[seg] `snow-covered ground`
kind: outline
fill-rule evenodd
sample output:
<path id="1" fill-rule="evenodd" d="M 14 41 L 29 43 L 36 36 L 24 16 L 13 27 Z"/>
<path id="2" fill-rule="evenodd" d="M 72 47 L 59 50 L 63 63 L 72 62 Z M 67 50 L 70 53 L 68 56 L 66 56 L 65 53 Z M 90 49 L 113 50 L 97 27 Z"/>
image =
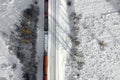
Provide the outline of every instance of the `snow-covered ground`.
<path id="1" fill-rule="evenodd" d="M 10 45 L 8 45 L 13 43 L 11 42 L 10 41 L 11 32 L 14 32 L 16 28 L 15 25 L 16 23 L 17 25 L 21 22 L 18 22 L 22 19 L 23 15 L 22 17 L 22 12 L 29 7 L 30 7 L 30 4 L 33 4 L 35 0 L 0 0 L 0 80 L 24 80 L 23 77 L 24 73 L 23 70 L 23 66 L 24 66 L 21 62 L 17 57 L 16 54 L 16 50 L 14 53 L 14 50 L 10 50 Z M 39 72 L 37 76 L 41 76 L 37 78 L 39 79 L 37 80 L 42 80 L 42 72 L 43 74 L 42 68 L 43 70 L 42 66 L 43 58 L 42 60 L 43 51 L 43 43 L 41 43 L 41 39 L 43 42 L 43 33 L 39 31 L 44 31 L 43 30 L 43 24 L 42 19 L 44 18 L 40 18 L 42 16 L 44 16 L 42 14 L 39 18 L 41 19 L 40 20 L 38 25 L 39 29 L 38 31 L 38 35 L 42 37 L 39 38 L 38 36 L 37 40 L 38 38 L 37 42 L 42 44 L 38 45 L 40 44 L 37 44 L 37 53 L 40 53 L 36 56 L 39 56 L 35 59 L 38 61 L 39 65 L 38 66 L 39 68 L 38 72 Z M 39 5 L 42 7 L 44 6 L 42 5 L 41 4 L 41 0 L 39 0 Z M 41 9 L 40 15 L 41 13 L 43 14 L 43 11 Z M 42 57 L 38 57 L 41 55 Z M 30 48 L 30 47 L 31 46 L 27 47 Z M 42 58 L 41 59 L 41 60 L 38 59 Z M 15 42 L 17 41 L 12 41 Z M 44 8 L 40 8 L 42 9 Z M 41 23 L 42 25 L 40 25 Z M 40 29 L 41 26 L 41 30 Z M 16 44 L 15 46 L 17 46 Z"/>
<path id="2" fill-rule="evenodd" d="M 17 57 L 11 53 L 9 51 L 6 40 L 5 36 L 2 34 L 0 34 L 0 80 L 22 80 L 22 73 L 23 73 L 21 69 L 22 65 Z"/>
<path id="3" fill-rule="evenodd" d="M 9 39 L 8 41 L 10 35 L 10 31 L 14 30 L 13 24 L 14 25 L 17 21 L 18 23 L 18 21 L 20 17 L 20 12 L 24 9 L 30 4 L 30 0 L 29 1 L 28 3 L 28 0 L 26 0 L 26 2 L 23 0 L 18 0 L 20 1 L 14 0 L 0 0 L 0 80 L 22 80 L 22 73 L 23 73 L 21 69 L 22 68 L 22 64 L 21 64 L 19 59 L 11 52 L 9 51 L 8 47 L 8 43 Z"/>
<path id="4" fill-rule="evenodd" d="M 37 40 L 37 49 L 36 47 L 37 51 L 37 57 L 36 57 L 38 62 L 38 66 L 37 75 L 37 80 L 43 80 L 43 63 L 44 49 L 44 3 L 43 5 L 44 1 L 45 0 L 38 0 L 38 4 L 40 7 L 40 12 L 38 24 L 37 37 L 38 35 Z"/>
<path id="5" fill-rule="evenodd" d="M 59 5 L 57 4 L 59 8 L 56 8 L 57 16 L 56 18 L 57 20 L 55 24 L 56 30 L 56 51 L 57 49 L 55 56 L 54 56 L 57 62 L 53 65 L 55 65 L 57 69 L 55 70 L 57 75 L 56 74 L 57 78 L 54 80 L 119 80 L 120 78 L 120 67 L 119 69 L 120 63 L 120 50 L 119 52 L 120 46 L 119 38 L 120 31 L 120 27 L 119 29 L 120 24 L 120 20 L 119 9 L 120 5 L 119 4 L 120 0 L 59 0 Z M 84 63 L 80 69 L 77 67 L 79 67 L 77 62 L 75 61 L 70 60 L 69 55 L 71 53 L 70 49 L 72 48 L 72 43 L 69 37 L 70 37 L 69 34 L 73 34 L 70 29 L 74 26 L 74 25 L 70 23 L 76 20 L 74 19 L 75 20 L 70 19 L 70 14 L 72 13 L 75 12 L 76 14 L 81 16 L 77 24 L 79 27 L 79 34 L 76 38 L 80 40 L 80 44 L 78 48 L 80 56 L 82 54 L 83 54 L 82 59 Z M 67 1 L 71 1 L 71 5 L 67 6 Z M 58 0 L 56 0 L 57 3 Z M 55 4 L 55 2 L 52 3 Z M 50 54 L 52 54 L 51 51 Z M 79 58 L 78 58 L 78 59 L 82 60 Z"/>

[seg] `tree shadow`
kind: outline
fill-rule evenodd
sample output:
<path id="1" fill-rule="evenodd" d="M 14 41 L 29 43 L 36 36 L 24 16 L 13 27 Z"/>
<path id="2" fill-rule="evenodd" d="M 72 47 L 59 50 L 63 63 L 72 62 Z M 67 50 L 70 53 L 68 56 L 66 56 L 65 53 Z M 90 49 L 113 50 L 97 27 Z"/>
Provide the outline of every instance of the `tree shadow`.
<path id="1" fill-rule="evenodd" d="M 70 33 L 68 34 L 63 28 L 63 27 L 59 22 L 58 20 L 57 22 L 56 19 L 52 17 L 50 18 L 54 21 L 56 21 L 56 23 L 57 27 L 59 27 L 66 35 L 73 34 L 71 29 L 72 29 L 74 23 L 71 22 L 71 18 L 70 17 L 72 12 L 75 12 L 75 8 L 73 4 L 74 3 L 73 0 L 68 0 L 66 1 L 67 9 L 65 10 L 63 11 L 63 15 L 64 13 L 63 19 L 65 22 L 65 23 L 69 25 L 69 29 Z M 71 54 L 71 57 L 73 53 L 70 51 L 69 51 L 71 48 L 68 44 L 66 40 L 62 39 L 63 36 L 58 36 L 63 40 L 61 42 L 58 37 L 57 35 L 56 37 L 56 32 L 58 31 L 56 30 L 53 30 L 49 29 L 53 36 L 57 38 L 56 39 L 56 41 L 58 41 L 66 51 L 70 54 Z M 120 0 L 115 0 L 117 1 L 113 0 L 105 0 L 110 3 L 111 3 L 111 4 L 115 9 L 116 11 L 113 12 L 119 12 L 120 14 Z M 68 14 L 68 17 L 69 15 L 68 20 L 67 22 L 66 19 L 64 17 L 65 15 L 67 17 Z M 72 76 L 68 75 L 68 78 L 70 76 L 71 79 L 69 80 L 76 80 L 72 78 Z M 64 10 L 64 6 L 62 3 L 61 5 L 63 8 Z M 74 48 L 74 44 L 72 44 L 72 48 Z M 64 12 L 65 11 L 67 12 L 67 16 Z M 79 74 L 76 75 L 79 77 Z M 56 31 L 55 33 L 54 31 L 55 31 Z"/>
<path id="2" fill-rule="evenodd" d="M 78 61 L 77 62 L 74 55 L 75 51 L 72 52 L 71 49 L 74 48 L 75 48 L 75 42 L 74 40 L 72 44 L 71 42 L 71 46 L 69 45 L 67 41 L 64 37 L 64 35 L 61 35 L 61 34 L 62 31 L 63 32 L 68 38 L 71 33 L 73 36 L 75 35 L 73 30 L 72 30 L 74 25 L 76 24 L 76 20 L 74 23 L 71 19 L 71 15 L 72 16 L 76 15 L 75 9 L 74 2 L 73 0 L 67 0 L 63 2 L 64 1 L 60 0 L 59 3 L 60 7 L 59 8 L 60 15 L 62 20 L 60 21 L 60 20 L 57 16 L 57 20 L 56 17 L 52 16 L 49 16 L 50 20 L 54 22 L 55 22 L 55 27 L 57 27 L 53 29 L 49 28 L 49 34 L 50 34 L 54 37 L 55 37 L 57 43 L 61 44 L 61 45 L 64 49 L 65 50 L 66 50 L 68 56 L 66 57 L 70 58 L 65 60 L 75 61 L 78 65 L 75 67 L 80 67 L 78 71 L 80 70 L 83 65 L 83 63 Z M 72 72 L 70 74 L 66 74 L 69 73 L 69 71 L 67 71 L 67 73 L 64 73 L 68 76 L 66 78 L 70 76 L 71 76 L 72 80 L 77 80 L 72 78 L 75 78 L 73 77 L 77 75 L 79 78 L 79 72 L 74 72 L 77 74 L 73 75 Z M 67 67 L 66 65 L 68 65 L 68 67 L 72 67 L 75 65 L 69 64 L 65 64 L 66 67 Z M 59 33 L 60 34 L 58 37 L 56 34 L 57 33 Z M 66 24 L 63 24 L 62 25 L 61 21 L 64 21 L 62 22 Z M 54 44 L 55 44 L 56 47 L 56 44 L 54 43 L 56 42 L 51 42 Z M 67 26 L 67 32 L 65 29 Z M 77 18 L 80 18 L 78 17 L 74 16 Z M 59 30 L 57 30 L 58 28 Z M 61 31 L 61 32 L 58 32 L 60 31 Z"/>
<path id="3" fill-rule="evenodd" d="M 120 15 L 120 0 L 106 0 L 106 2 L 108 2 L 112 5 L 115 10 L 116 13 L 117 11 Z"/>
<path id="4" fill-rule="evenodd" d="M 77 66 L 79 69 L 79 71 L 82 67 L 84 63 L 85 62 L 79 61 L 77 61 L 76 56 L 79 57 L 75 54 L 77 53 L 76 50 L 77 52 L 76 43 L 76 37 L 79 33 L 78 32 L 76 36 L 76 33 L 73 29 L 73 28 L 79 21 L 79 17 L 80 19 L 81 15 L 77 15 L 76 11 L 75 10 L 74 1 L 72 0 L 66 0 L 66 2 L 59 1 L 59 2 L 61 6 L 60 9 L 61 7 L 61 11 L 60 11 L 62 15 L 61 16 L 62 20 L 63 20 L 65 24 L 62 24 L 58 21 L 57 22 L 57 28 L 58 26 L 60 30 L 61 29 L 65 34 L 66 35 L 71 39 L 70 35 L 71 36 L 73 37 L 71 41 L 71 45 L 70 47 L 67 41 L 68 40 L 63 39 L 64 36 L 59 36 L 62 41 L 61 42 L 60 41 L 59 38 L 57 39 L 58 36 L 56 36 L 57 41 L 59 41 L 62 45 L 64 48 L 68 53 L 67 57 L 69 58 L 65 60 L 69 61 L 68 62 L 66 65 L 68 65 L 69 68 L 71 65 L 72 69 L 74 67 L 75 69 L 75 66 L 73 64 L 69 63 L 71 61 L 76 62 L 77 64 L 76 68 Z M 71 76 L 72 80 L 77 80 L 72 78 L 75 76 L 71 73 L 72 74 L 70 74 L 64 73 L 67 75 L 66 78 Z M 67 32 L 66 32 L 64 27 L 68 27 L 65 25 L 66 24 L 70 27 L 66 28 L 70 30 Z M 76 73 L 75 77 L 77 75 L 79 78 L 79 72 L 74 72 Z M 68 70 L 67 72 L 69 73 Z M 59 31 L 58 33 L 60 33 Z M 57 30 L 56 31 L 57 33 Z"/>

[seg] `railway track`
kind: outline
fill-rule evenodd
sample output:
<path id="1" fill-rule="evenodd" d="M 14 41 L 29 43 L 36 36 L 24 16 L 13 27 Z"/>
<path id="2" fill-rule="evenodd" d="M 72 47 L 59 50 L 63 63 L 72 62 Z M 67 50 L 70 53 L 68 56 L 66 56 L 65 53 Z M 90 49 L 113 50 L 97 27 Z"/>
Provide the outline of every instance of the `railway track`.
<path id="1" fill-rule="evenodd" d="M 56 17 L 57 17 L 56 13 L 57 7 L 57 3 L 55 3 L 59 0 L 49 0 L 49 17 L 48 15 L 49 21 L 49 26 L 48 30 L 49 28 L 48 34 L 49 38 L 48 39 L 48 62 L 49 60 L 48 67 L 48 79 L 51 80 L 58 80 L 56 76 L 57 72 L 56 63 L 56 25 L 57 27 L 56 22 Z"/>

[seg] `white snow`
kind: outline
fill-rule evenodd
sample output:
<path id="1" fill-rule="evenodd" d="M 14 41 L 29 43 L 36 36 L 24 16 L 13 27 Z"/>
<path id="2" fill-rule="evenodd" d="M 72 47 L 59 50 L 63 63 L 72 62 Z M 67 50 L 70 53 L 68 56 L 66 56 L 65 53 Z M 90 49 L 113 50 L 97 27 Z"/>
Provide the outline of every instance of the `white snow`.
<path id="1" fill-rule="evenodd" d="M 37 77 L 37 80 L 43 80 L 43 63 L 44 49 L 44 6 L 43 2 L 44 4 L 44 0 L 38 0 L 38 4 L 40 7 L 40 12 L 38 24 L 37 37 L 37 50 L 36 48 L 37 52 L 37 56 L 36 54 L 37 58 L 36 56 L 37 59 L 36 59 L 38 63 Z"/>
<path id="2" fill-rule="evenodd" d="M 13 52 L 9 51 L 8 46 L 8 44 L 10 32 L 14 30 L 14 25 L 15 23 L 19 23 L 20 17 L 22 17 L 21 15 L 22 11 L 28 7 L 29 7 L 29 6 L 32 2 L 32 0 L 0 0 L 0 80 L 23 80 L 22 75 L 23 75 L 22 68 L 23 65 L 21 64 L 19 60 L 15 55 Z"/>
<path id="3" fill-rule="evenodd" d="M 3 35 L 0 34 L 0 80 L 22 80 L 22 73 L 21 69 L 22 65 L 18 59 L 17 59 L 15 55 L 12 55 L 12 53 L 10 53 L 5 39 Z M 16 65 L 16 66 L 14 69 L 13 66 Z"/>
<path id="4" fill-rule="evenodd" d="M 119 3 L 120 1 L 118 0 L 93 0 L 73 0 L 76 1 L 70 0 L 74 3 L 73 4 L 68 10 L 65 2 L 69 0 L 59 0 L 59 11 L 57 7 L 56 10 L 58 14 L 57 15 L 57 22 L 58 22 L 56 30 L 57 38 L 60 40 L 56 40 L 57 44 L 56 50 L 57 50 L 56 54 L 54 55 L 57 55 L 57 64 L 55 65 L 57 68 L 58 75 L 55 75 L 58 77 L 57 80 L 119 80 L 120 78 L 120 54 L 120 41 L 119 43 L 120 36 L 119 38 L 120 31 L 120 27 L 119 29 L 120 24 L 120 20 L 119 9 L 120 5 L 115 3 Z M 80 42 L 79 51 L 84 55 L 84 59 L 85 63 L 82 68 L 83 69 L 79 70 L 76 68 L 69 65 L 66 66 L 66 59 L 71 47 L 71 43 L 70 41 L 67 33 L 70 33 L 70 28 L 68 16 L 71 12 L 75 12 L 82 15 L 82 17 L 79 21 L 79 25 L 80 29 L 79 36 L 78 35 Z"/>

